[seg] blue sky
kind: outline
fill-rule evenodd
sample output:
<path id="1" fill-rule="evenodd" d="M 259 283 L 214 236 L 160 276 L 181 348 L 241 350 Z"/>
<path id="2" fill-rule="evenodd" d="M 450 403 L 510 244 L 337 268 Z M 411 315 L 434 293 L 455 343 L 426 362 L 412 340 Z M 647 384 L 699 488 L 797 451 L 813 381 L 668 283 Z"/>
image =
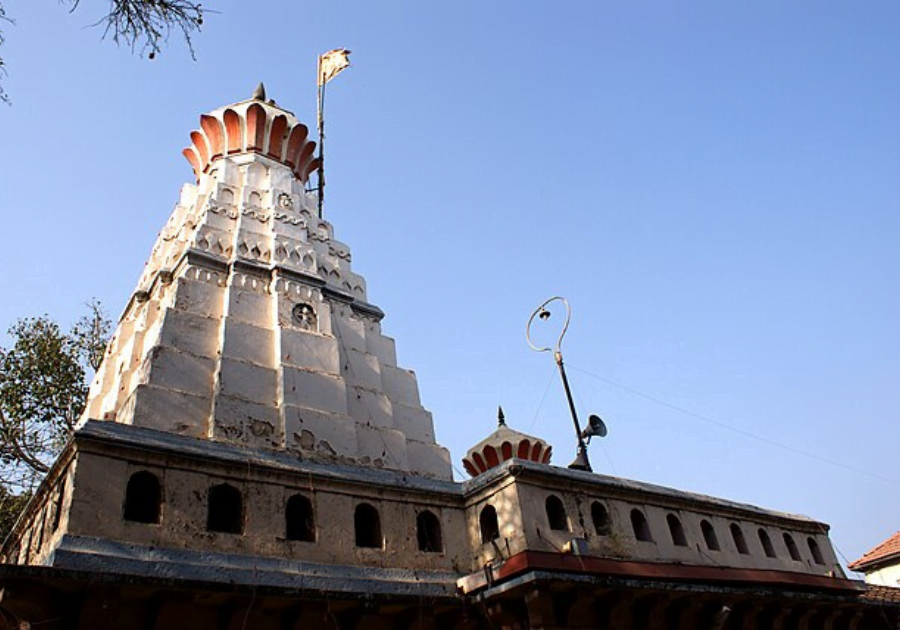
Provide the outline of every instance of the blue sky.
<path id="1" fill-rule="evenodd" d="M 555 293 L 568 297 L 575 314 L 564 348 L 580 412 L 604 416 L 611 434 L 590 448 L 596 470 L 812 516 L 833 525 L 832 540 L 851 561 L 900 527 L 896 446 L 900 413 L 900 176 L 900 6 L 895 2 L 587 2 L 216 2 L 196 43 L 196 62 L 177 39 L 153 62 L 116 46 L 91 26 L 106 3 L 86 3 L 72 14 L 53 1 L 6 0 L 16 26 L 5 26 L 10 107 L 0 106 L 0 329 L 22 316 L 45 313 L 70 324 L 94 295 L 116 315 L 125 304 L 153 242 L 192 171 L 180 154 L 201 113 L 246 98 L 261 79 L 272 97 L 313 126 L 315 119 L 315 56 L 333 47 L 350 47 L 354 66 L 331 84 L 328 97 L 329 194 L 326 215 L 354 252 L 354 267 L 368 279 L 370 299 L 386 311 L 385 331 L 397 338 L 401 365 L 417 370 L 423 400 L 457 466 L 466 449 L 494 429 L 496 405 L 503 404 L 509 425 L 548 439 L 561 466 L 575 455 L 572 428 L 551 357 L 527 350 L 523 324 L 536 306 Z"/>

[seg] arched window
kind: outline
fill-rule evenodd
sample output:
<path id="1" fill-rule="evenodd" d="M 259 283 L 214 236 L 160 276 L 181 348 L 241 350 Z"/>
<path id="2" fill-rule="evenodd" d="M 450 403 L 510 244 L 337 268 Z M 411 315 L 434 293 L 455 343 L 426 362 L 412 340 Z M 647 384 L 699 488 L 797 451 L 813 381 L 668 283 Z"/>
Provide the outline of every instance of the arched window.
<path id="1" fill-rule="evenodd" d="M 64 471 L 59 487 L 54 507 L 53 526 L 53 532 L 57 531 L 60 525 L 62 514 L 63 506 L 66 494 L 67 484 L 67 479 L 66 475 L 67 471 Z"/>
<path id="2" fill-rule="evenodd" d="M 242 495 L 238 489 L 226 483 L 210 487 L 208 494 L 208 506 L 207 531 L 238 534 L 243 533 L 243 526 L 244 516 Z"/>
<path id="3" fill-rule="evenodd" d="M 161 487 L 157 476 L 147 471 L 138 471 L 131 475 L 127 483 L 123 518 L 126 520 L 143 523 L 158 523 L 160 518 L 161 498 Z"/>
<path id="4" fill-rule="evenodd" d="M 383 548 L 383 540 L 379 513 L 377 509 L 371 505 L 366 503 L 360 503 L 356 508 L 354 517 L 356 546 L 366 548 Z"/>
<path id="5" fill-rule="evenodd" d="M 775 558 L 776 554 L 770 538 L 767 533 L 762 527 L 758 531 L 758 536 L 766 556 L 770 558 Z"/>
<path id="6" fill-rule="evenodd" d="M 495 508 L 490 505 L 486 505 L 481 511 L 479 519 L 481 538 L 482 544 L 498 539 L 500 535 L 497 514 Z"/>
<path id="7" fill-rule="evenodd" d="M 785 532 L 783 535 L 784 542 L 787 549 L 792 560 L 797 561 L 801 561 L 801 556 L 798 548 L 793 538 L 789 533 Z"/>
<path id="8" fill-rule="evenodd" d="M 546 513 L 550 529 L 558 531 L 568 531 L 568 521 L 564 505 L 561 499 L 554 495 L 550 495 L 546 498 L 545 505 Z"/>
<path id="9" fill-rule="evenodd" d="M 675 546 L 686 547 L 688 546 L 686 538 L 682 524 L 676 515 L 672 514 L 667 514 L 667 521 L 672 541 Z"/>
<path id="10" fill-rule="evenodd" d="M 428 509 L 418 513 L 416 519 L 418 547 L 420 551 L 427 552 L 443 552 L 441 525 L 437 516 Z"/>
<path id="11" fill-rule="evenodd" d="M 591 515 L 593 524 L 596 534 L 603 536 L 608 536 L 611 532 L 611 524 L 609 514 L 604 505 L 598 501 L 594 501 L 591 506 Z"/>
<path id="12" fill-rule="evenodd" d="M 818 544 L 814 538 L 810 537 L 807 540 L 808 546 L 813 558 L 814 562 L 821 565 L 825 564 L 825 562 Z"/>
<path id="13" fill-rule="evenodd" d="M 635 537 L 638 541 L 653 542 L 653 540 L 649 525 L 643 513 L 637 509 L 632 509 L 630 516 L 633 530 Z"/>
<path id="14" fill-rule="evenodd" d="M 310 542 L 315 542 L 316 537 L 314 511 L 311 501 L 306 497 L 300 494 L 295 494 L 288 499 L 285 510 L 286 528 L 286 538 L 290 540 Z"/>
<path id="15" fill-rule="evenodd" d="M 732 523 L 730 527 L 731 534 L 736 548 L 739 553 L 743 555 L 749 555 L 749 551 L 741 527 L 736 523 Z"/>
<path id="16" fill-rule="evenodd" d="M 714 528 L 708 520 L 701 520 L 701 529 L 705 544 L 708 550 L 719 551 L 720 547 L 718 539 Z"/>

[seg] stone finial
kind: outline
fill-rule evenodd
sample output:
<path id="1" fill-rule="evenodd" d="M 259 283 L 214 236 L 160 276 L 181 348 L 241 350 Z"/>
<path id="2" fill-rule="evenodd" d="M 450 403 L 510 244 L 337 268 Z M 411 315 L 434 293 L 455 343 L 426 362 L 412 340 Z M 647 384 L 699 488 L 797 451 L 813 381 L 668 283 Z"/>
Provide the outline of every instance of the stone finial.
<path id="1" fill-rule="evenodd" d="M 498 406 L 498 426 L 506 426 L 505 423 L 505 418 L 502 406 Z"/>
<path id="2" fill-rule="evenodd" d="M 255 89 L 253 93 L 251 98 L 254 100 L 265 101 L 266 99 L 266 93 L 264 83 L 260 82 Z"/>

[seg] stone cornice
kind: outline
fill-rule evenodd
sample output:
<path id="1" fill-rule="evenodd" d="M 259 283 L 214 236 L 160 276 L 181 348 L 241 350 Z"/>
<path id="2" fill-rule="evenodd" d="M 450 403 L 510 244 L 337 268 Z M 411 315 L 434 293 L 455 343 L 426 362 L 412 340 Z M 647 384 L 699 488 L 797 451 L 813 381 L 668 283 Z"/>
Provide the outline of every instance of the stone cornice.
<path id="1" fill-rule="evenodd" d="M 440 495 L 455 501 L 460 499 L 462 486 L 458 483 L 386 469 L 379 469 L 335 463 L 324 463 L 303 459 L 290 452 L 248 448 L 227 443 L 183 436 L 167 432 L 106 421 L 89 420 L 75 433 L 75 441 L 80 450 L 92 450 L 89 444 L 103 445 L 104 452 L 111 447 L 186 458 L 191 461 L 204 460 L 221 463 L 227 466 L 247 468 L 249 460 L 257 467 L 293 474 L 298 474 L 355 486 L 393 488 L 403 492 L 424 494 L 433 497 Z"/>
<path id="2" fill-rule="evenodd" d="M 469 498 L 482 494 L 492 486 L 504 484 L 508 478 L 514 477 L 520 482 L 545 488 L 558 490 L 562 488 L 596 494 L 602 491 L 602 496 L 632 502 L 638 502 L 677 509 L 687 509 L 693 512 L 730 516 L 781 525 L 791 529 L 816 533 L 828 533 L 828 525 L 805 516 L 789 514 L 766 509 L 751 505 L 628 479 L 552 466 L 514 458 L 506 461 L 473 479 L 463 482 L 463 492 Z"/>

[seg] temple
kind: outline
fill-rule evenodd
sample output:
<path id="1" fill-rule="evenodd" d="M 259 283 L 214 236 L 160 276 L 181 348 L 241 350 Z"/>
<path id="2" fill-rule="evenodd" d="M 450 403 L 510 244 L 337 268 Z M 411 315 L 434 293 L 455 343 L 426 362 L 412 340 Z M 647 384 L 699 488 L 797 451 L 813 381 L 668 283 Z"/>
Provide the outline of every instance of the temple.
<path id="1" fill-rule="evenodd" d="M 646 483 L 553 466 L 551 446 L 500 421 L 498 428 L 470 450 L 462 463 L 472 479 L 454 481 L 448 451 L 435 441 L 433 416 L 422 406 L 415 373 L 398 365 L 394 340 L 382 332 L 383 311 L 369 301 L 365 280 L 352 267 L 350 250 L 317 213 L 317 197 L 307 184 L 318 166 L 308 128 L 257 89 L 252 98 L 202 115 L 185 152 L 197 182 L 185 185 L 118 323 L 75 432 L 2 547 L 0 628 L 334 628 L 342 630 L 418 629 L 689 628 L 888 628 L 900 620 L 894 596 L 846 578 L 829 539 L 827 525 L 813 519 Z M 487 432 L 487 418 L 472 429 Z"/>

